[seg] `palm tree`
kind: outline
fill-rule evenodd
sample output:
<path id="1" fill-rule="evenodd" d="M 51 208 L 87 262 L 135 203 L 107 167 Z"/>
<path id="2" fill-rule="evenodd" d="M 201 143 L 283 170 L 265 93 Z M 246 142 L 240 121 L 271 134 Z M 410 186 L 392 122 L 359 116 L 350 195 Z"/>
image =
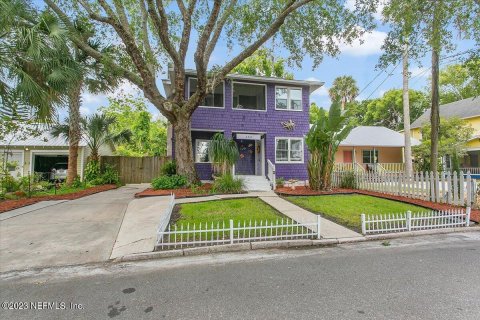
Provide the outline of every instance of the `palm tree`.
<path id="1" fill-rule="evenodd" d="M 335 79 L 332 86 L 329 90 L 329 94 L 332 101 L 339 101 L 341 104 L 341 110 L 344 111 L 346 104 L 352 102 L 357 97 L 359 93 L 359 89 L 357 85 L 355 80 L 350 76 L 340 76 Z"/>
<path id="2" fill-rule="evenodd" d="M 78 65 L 80 70 L 75 83 L 71 87 L 68 93 L 69 127 L 69 150 L 68 167 L 73 169 L 68 171 L 66 182 L 68 185 L 73 183 L 77 175 L 77 169 L 78 149 L 81 138 L 80 118 L 81 118 L 80 110 L 82 102 L 81 97 L 82 92 L 85 86 L 90 93 L 103 93 L 111 91 L 118 85 L 118 77 L 105 71 L 97 62 L 78 48 L 71 42 L 71 59 L 75 61 Z M 82 22 L 78 22 L 74 25 L 79 35 L 80 33 L 86 40 L 89 36 L 89 26 Z M 87 40 L 89 45 L 96 50 L 101 51 L 111 50 L 107 47 L 101 49 L 99 43 L 95 42 L 91 42 Z"/>
<path id="3" fill-rule="evenodd" d="M 208 150 L 209 157 L 213 165 L 215 173 L 219 173 L 223 175 L 230 173 L 231 167 L 235 164 L 239 157 L 239 151 L 237 145 L 233 139 L 226 139 L 222 133 L 216 133 L 212 138 L 209 143 Z"/>
<path id="4" fill-rule="evenodd" d="M 307 166 L 309 177 L 310 188 L 314 190 L 329 190 L 331 187 L 331 175 L 333 170 L 335 154 L 341 141 L 343 141 L 351 131 L 352 127 L 347 124 L 347 118 L 342 115 L 342 111 L 339 102 L 335 101 L 331 106 L 329 111 L 328 116 L 323 112 L 319 113 L 319 116 L 313 124 L 306 137 L 306 143 L 311 154 Z"/>
<path id="5" fill-rule="evenodd" d="M 112 134 L 110 128 L 115 121 L 115 117 L 104 115 L 106 114 L 95 114 L 88 117 L 81 117 L 79 122 L 81 130 L 81 139 L 84 140 L 91 151 L 90 157 L 90 161 L 99 161 L 101 147 L 107 145 L 113 149 L 116 144 L 130 141 L 131 134 L 131 130 L 124 130 L 117 134 Z M 70 131 L 69 124 L 70 120 L 66 118 L 65 123 L 52 126 L 51 133 L 54 137 L 63 136 L 67 141 L 69 138 Z"/>
<path id="6" fill-rule="evenodd" d="M 38 120 L 51 121 L 57 108 L 65 102 L 65 95 L 69 90 L 72 79 L 76 79 L 78 74 L 78 67 L 68 54 L 69 49 L 67 45 L 68 37 L 67 33 L 54 15 L 46 11 L 39 14 L 24 0 L 0 0 L 0 111 L 4 114 L 23 119 L 32 115 Z"/>

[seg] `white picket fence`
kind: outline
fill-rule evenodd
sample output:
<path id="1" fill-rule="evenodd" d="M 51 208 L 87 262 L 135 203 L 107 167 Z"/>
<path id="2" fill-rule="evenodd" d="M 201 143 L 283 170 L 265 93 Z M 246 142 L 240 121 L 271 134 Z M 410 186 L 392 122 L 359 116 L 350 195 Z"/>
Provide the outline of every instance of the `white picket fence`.
<path id="1" fill-rule="evenodd" d="M 166 230 L 169 225 L 171 217 L 175 204 L 175 196 L 172 192 L 169 199 L 169 203 L 165 211 L 165 212 L 161 217 L 159 224 L 157 228 L 157 244 L 159 240 L 159 235 Z"/>
<path id="2" fill-rule="evenodd" d="M 443 228 L 462 227 L 468 227 L 470 223 L 470 216 L 471 210 L 468 206 L 466 210 L 460 210 L 434 211 L 414 213 L 407 211 L 406 213 L 394 214 L 367 215 L 361 214 L 362 234 L 397 232 Z"/>
<path id="3" fill-rule="evenodd" d="M 470 206 L 475 201 L 476 193 L 476 184 L 470 173 L 465 174 L 453 172 L 443 172 L 436 174 L 432 172 L 415 172 L 412 176 L 408 176 L 404 173 L 387 172 L 383 173 L 368 172 L 364 173 L 354 173 L 350 171 L 337 171 L 332 173 L 332 186 L 338 188 L 342 187 L 346 178 L 353 175 L 355 176 L 355 188 L 362 190 L 366 190 L 418 199 L 440 203 L 446 203 L 461 206 Z"/>
<path id="4" fill-rule="evenodd" d="M 193 224 L 169 225 L 167 229 L 158 233 L 157 238 L 156 250 L 175 249 L 190 247 L 219 245 L 260 241 L 283 240 L 310 239 L 320 239 L 320 216 L 317 216 L 316 222 L 310 223 L 299 223 L 289 218 L 279 219 L 275 221 L 248 221 L 237 222 L 236 226 L 232 219 L 226 225 L 225 221 L 220 222 L 202 223 L 198 225 Z"/>

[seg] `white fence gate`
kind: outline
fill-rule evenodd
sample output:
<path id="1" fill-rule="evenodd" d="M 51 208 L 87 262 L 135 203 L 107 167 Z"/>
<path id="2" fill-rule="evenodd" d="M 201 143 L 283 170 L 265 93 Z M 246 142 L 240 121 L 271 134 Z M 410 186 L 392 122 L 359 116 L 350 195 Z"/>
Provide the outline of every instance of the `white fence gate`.
<path id="1" fill-rule="evenodd" d="M 333 187 L 338 188 L 345 187 L 345 181 L 354 177 L 354 188 L 362 190 L 366 190 L 418 199 L 440 203 L 446 203 L 461 206 L 471 206 L 475 200 L 476 194 L 476 185 L 470 174 L 444 172 L 436 174 L 432 172 L 415 172 L 412 176 L 408 176 L 404 173 L 377 173 L 373 172 L 363 173 L 355 173 L 351 171 L 335 171 L 332 176 L 332 183 Z"/>
<path id="2" fill-rule="evenodd" d="M 399 214 L 361 215 L 362 231 L 363 234 L 396 232 L 422 230 L 442 228 L 463 227 L 468 227 L 470 223 L 470 216 L 471 210 L 469 206 L 465 211 L 461 210 L 435 211 L 413 213 L 409 211 Z"/>

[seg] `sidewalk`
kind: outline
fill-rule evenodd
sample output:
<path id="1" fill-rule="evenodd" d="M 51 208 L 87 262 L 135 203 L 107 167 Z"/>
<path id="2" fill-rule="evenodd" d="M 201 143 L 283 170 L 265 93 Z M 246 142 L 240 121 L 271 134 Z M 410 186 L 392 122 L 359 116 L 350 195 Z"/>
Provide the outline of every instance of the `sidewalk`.
<path id="1" fill-rule="evenodd" d="M 281 198 L 272 192 L 275 195 L 260 196 L 259 198 L 285 215 L 300 223 L 311 223 L 316 221 L 317 215 L 310 212 L 292 203 Z M 323 239 L 331 239 L 362 237 L 362 235 L 329 220 L 321 218 L 320 234 Z M 316 227 L 311 227 L 316 231 Z"/>
<path id="2" fill-rule="evenodd" d="M 161 218 L 165 213 L 169 203 L 169 196 L 138 198 L 131 201 L 128 206 L 119 232 L 111 254 L 110 259 L 114 259 L 134 254 L 153 252 L 155 246 L 157 229 L 158 224 Z M 272 191 L 267 192 L 251 192 L 244 194 L 220 195 L 176 199 L 175 204 L 202 202 L 207 201 L 226 199 L 252 197 L 258 197 L 265 202 L 270 205 L 283 214 L 301 223 L 308 223 L 315 222 L 318 216 L 281 198 Z M 363 238 L 360 234 L 323 218 L 321 218 L 321 236 L 325 239 L 354 238 Z"/>

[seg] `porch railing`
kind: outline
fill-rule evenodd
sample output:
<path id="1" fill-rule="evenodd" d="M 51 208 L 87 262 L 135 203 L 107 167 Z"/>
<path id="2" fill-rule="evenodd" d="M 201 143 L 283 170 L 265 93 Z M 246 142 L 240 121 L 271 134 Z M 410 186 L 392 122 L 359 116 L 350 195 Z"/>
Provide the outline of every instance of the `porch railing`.
<path id="1" fill-rule="evenodd" d="M 471 173 L 469 174 L 473 174 L 476 175 L 480 174 L 480 167 L 463 167 L 459 169 L 465 174 L 469 172 Z"/>
<path id="2" fill-rule="evenodd" d="M 272 188 L 272 190 L 275 190 L 276 188 L 276 173 L 275 166 L 268 158 L 267 160 L 267 168 L 268 166 L 267 173 L 267 177 L 270 182 L 270 184 Z"/>
<path id="3" fill-rule="evenodd" d="M 335 163 L 334 166 L 334 171 L 352 171 L 361 172 L 365 171 L 363 167 L 359 164 L 355 162 L 356 163 Z"/>

